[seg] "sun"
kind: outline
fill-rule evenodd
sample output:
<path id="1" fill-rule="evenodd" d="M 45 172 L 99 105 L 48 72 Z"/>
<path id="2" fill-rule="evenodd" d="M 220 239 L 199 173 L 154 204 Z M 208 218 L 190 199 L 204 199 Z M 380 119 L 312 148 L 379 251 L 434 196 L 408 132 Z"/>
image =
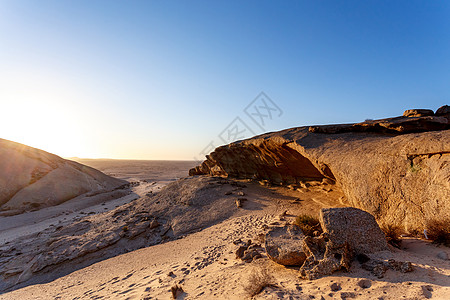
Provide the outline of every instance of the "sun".
<path id="1" fill-rule="evenodd" d="M 13 74 L 7 77 L 0 76 L 0 94 L 1 106 L 3 114 L 0 119 L 1 133 L 0 137 L 44 150 L 64 157 L 79 156 L 92 156 L 83 135 L 87 127 L 83 123 L 83 115 L 71 89 L 65 85 L 57 78 L 45 78 L 28 75 Z"/>

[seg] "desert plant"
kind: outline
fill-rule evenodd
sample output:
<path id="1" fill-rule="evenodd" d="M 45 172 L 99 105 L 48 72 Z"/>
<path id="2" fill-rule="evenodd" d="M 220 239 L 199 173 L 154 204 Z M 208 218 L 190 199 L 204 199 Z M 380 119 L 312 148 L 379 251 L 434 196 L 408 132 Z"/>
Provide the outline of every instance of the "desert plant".
<path id="1" fill-rule="evenodd" d="M 298 226 L 306 236 L 314 236 L 314 232 L 318 231 L 320 235 L 321 232 L 322 234 L 322 229 L 320 225 L 320 223 L 318 219 L 312 216 L 304 214 L 305 215 L 301 215 L 296 218 L 293 224 Z"/>
<path id="2" fill-rule="evenodd" d="M 256 271 L 252 273 L 250 277 L 249 276 L 248 284 L 246 287 L 246 291 L 250 298 L 251 298 L 257 295 L 262 292 L 264 288 L 272 286 L 273 287 L 277 287 L 274 282 L 274 278 L 273 276 L 269 274 L 268 270 L 264 268 L 260 268 L 262 269 Z"/>
<path id="3" fill-rule="evenodd" d="M 386 238 L 386 239 L 389 244 L 397 248 L 400 248 L 402 240 L 400 238 L 403 231 L 399 226 L 393 225 L 384 225 L 380 227 L 385 234 Z"/>
<path id="4" fill-rule="evenodd" d="M 440 219 L 442 220 L 435 219 L 431 219 L 426 222 L 426 231 L 429 239 L 431 239 L 434 243 L 441 244 L 446 245 L 444 246 L 450 247 L 450 220 L 448 219 Z"/>

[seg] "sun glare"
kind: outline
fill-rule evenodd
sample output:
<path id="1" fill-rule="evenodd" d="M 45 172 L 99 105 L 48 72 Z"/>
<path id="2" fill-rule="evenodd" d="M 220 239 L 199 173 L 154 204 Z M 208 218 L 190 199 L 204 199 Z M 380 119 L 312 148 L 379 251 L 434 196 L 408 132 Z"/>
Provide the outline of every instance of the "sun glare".
<path id="1" fill-rule="evenodd" d="M 62 156 L 88 156 L 93 154 L 88 152 L 83 136 L 83 117 L 72 91 L 58 79 L 52 78 L 31 78 L 23 75 L 20 79 L 13 76 L 8 78 L 1 78 L 0 91 L 3 112 L 9 112 L 3 114 L 0 123 L 3 130 L 2 137 L 7 139 L 34 147 Z"/>

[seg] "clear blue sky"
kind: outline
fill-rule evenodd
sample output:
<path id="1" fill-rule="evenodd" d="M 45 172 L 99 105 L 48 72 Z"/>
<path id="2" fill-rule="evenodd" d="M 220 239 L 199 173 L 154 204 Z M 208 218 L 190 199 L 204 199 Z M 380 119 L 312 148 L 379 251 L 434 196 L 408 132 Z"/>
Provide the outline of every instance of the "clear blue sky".
<path id="1" fill-rule="evenodd" d="M 1 137 L 31 145 L 63 156 L 162 159 L 194 159 L 211 142 L 221 144 L 218 135 L 238 116 L 257 134 L 262 133 L 242 110 L 263 90 L 284 113 L 266 122 L 263 130 L 272 131 L 302 125 L 353 122 L 399 115 L 407 108 L 435 108 L 450 103 L 450 2 L 446 1 L 73 1 L 46 1 L 0 0 L 0 101 L 3 115 L 0 119 Z"/>

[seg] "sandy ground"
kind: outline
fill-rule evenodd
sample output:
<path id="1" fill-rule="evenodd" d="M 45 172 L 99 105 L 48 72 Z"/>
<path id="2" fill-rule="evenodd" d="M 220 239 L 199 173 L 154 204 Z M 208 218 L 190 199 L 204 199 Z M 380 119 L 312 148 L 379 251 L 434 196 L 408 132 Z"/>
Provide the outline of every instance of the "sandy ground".
<path id="1" fill-rule="evenodd" d="M 50 282 L 33 285 L 0 295 L 0 299 L 171 299 L 171 288 L 177 283 L 184 291 L 177 299 L 247 299 L 259 287 L 264 287 L 254 299 L 450 299 L 450 261 L 438 258 L 437 254 L 442 251 L 450 255 L 450 248 L 433 245 L 427 241 L 411 238 L 404 238 L 402 249 L 392 248 L 392 252 L 380 252 L 377 258 L 385 260 L 392 258 L 401 261 L 409 261 L 413 263 L 414 271 L 409 273 L 401 273 L 389 270 L 381 280 L 360 267 L 358 262 L 353 262 L 350 272 L 338 272 L 314 281 L 300 279 L 298 268 L 288 268 L 277 264 L 268 259 L 262 249 L 262 258 L 246 263 L 236 258 L 235 252 L 240 242 L 250 240 L 257 244 L 262 243 L 262 237 L 270 227 L 292 222 L 296 215 L 305 214 L 316 215 L 321 207 L 342 206 L 342 192 L 333 186 L 323 185 L 297 190 L 291 190 L 281 187 L 263 187 L 255 183 L 244 182 L 247 187 L 240 190 L 233 189 L 233 193 L 242 192 L 247 200 L 229 219 L 179 239 L 126 253 L 91 265 Z M 229 186 L 224 186 L 224 192 L 228 192 Z"/>

